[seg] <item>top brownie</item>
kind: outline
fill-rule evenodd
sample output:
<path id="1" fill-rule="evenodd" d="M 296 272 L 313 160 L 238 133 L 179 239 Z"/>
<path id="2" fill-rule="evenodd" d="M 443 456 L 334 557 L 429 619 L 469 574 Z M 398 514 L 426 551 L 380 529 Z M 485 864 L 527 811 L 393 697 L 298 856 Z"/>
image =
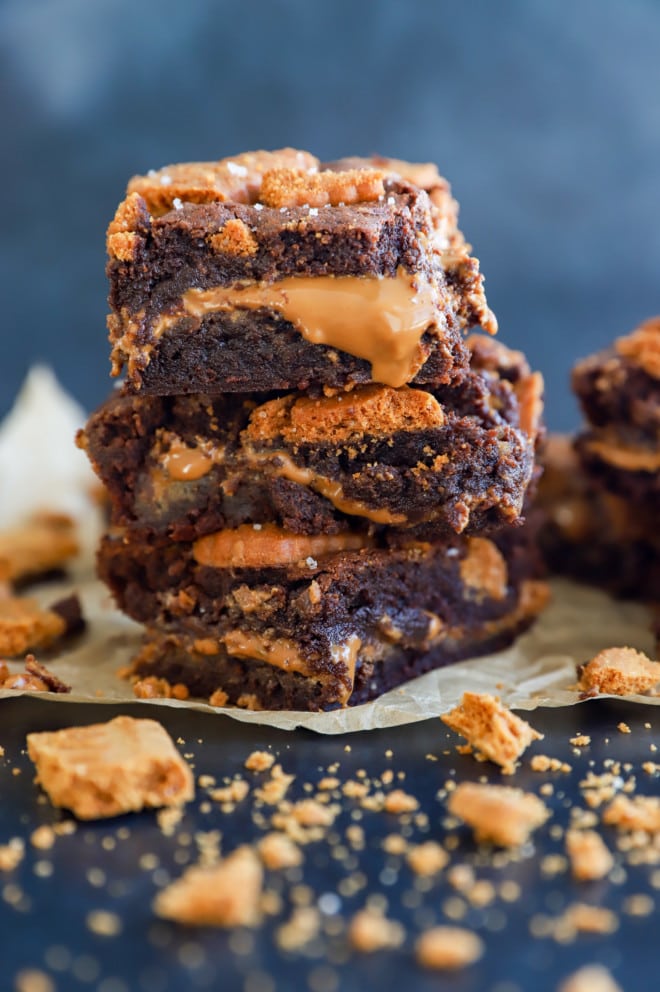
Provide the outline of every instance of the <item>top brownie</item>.
<path id="1" fill-rule="evenodd" d="M 594 429 L 608 428 L 616 431 L 620 436 L 656 444 L 660 441 L 660 316 L 648 320 L 629 335 L 617 339 L 613 346 L 578 362 L 573 370 L 572 383 L 585 415 Z"/>
<path id="2" fill-rule="evenodd" d="M 447 184 L 432 166 L 416 166 L 388 159 L 342 160 L 325 166 L 306 152 L 289 150 L 249 153 L 217 162 L 176 165 L 132 179 L 108 231 L 112 355 L 114 375 L 125 371 L 128 388 L 158 395 L 342 388 L 374 381 L 392 385 L 452 382 L 469 364 L 461 332 L 476 325 L 494 333 L 497 325 L 487 306 L 477 260 L 472 258 L 456 225 L 456 206 Z"/>

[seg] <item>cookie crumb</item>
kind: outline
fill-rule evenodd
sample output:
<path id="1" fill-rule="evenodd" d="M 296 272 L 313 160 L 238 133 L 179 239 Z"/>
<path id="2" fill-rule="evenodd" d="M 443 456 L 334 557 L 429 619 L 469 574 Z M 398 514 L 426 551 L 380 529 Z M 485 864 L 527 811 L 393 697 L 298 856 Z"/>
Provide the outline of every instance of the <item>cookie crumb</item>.
<path id="1" fill-rule="evenodd" d="M 427 931 L 418 938 L 415 945 L 415 956 L 418 963 L 424 968 L 436 970 L 456 970 L 461 969 L 475 962 L 482 956 L 484 948 L 482 940 L 472 931 L 458 927 L 437 926 Z"/>
<path id="2" fill-rule="evenodd" d="M 578 668 L 579 686 L 583 691 L 615 695 L 644 694 L 660 682 L 660 663 L 650 660 L 645 654 L 629 647 L 611 647 L 600 652 L 588 662 Z"/>
<path id="3" fill-rule="evenodd" d="M 588 965 L 580 969 L 564 980 L 560 986 L 557 992 L 622 992 L 620 986 L 616 983 L 608 970 L 600 965 Z"/>
<path id="4" fill-rule="evenodd" d="M 158 916 L 188 925 L 225 927 L 255 926 L 259 918 L 259 902 L 262 890 L 263 872 L 260 861 L 251 847 L 244 845 L 212 867 L 192 866 L 177 880 L 158 893 L 154 902 L 154 910 Z"/>
<path id="5" fill-rule="evenodd" d="M 517 847 L 524 843 L 533 831 L 547 820 L 549 812 L 544 803 L 535 795 L 512 787 L 465 782 L 458 785 L 449 797 L 448 806 L 449 812 L 473 827 L 476 842 L 491 842 L 502 847 Z"/>
<path id="6" fill-rule="evenodd" d="M 271 753 L 263 751 L 253 751 L 248 757 L 244 764 L 247 770 L 258 772 L 263 772 L 271 769 L 275 761 L 275 757 Z"/>
<path id="7" fill-rule="evenodd" d="M 581 881 L 596 880 L 605 877 L 611 870 L 614 864 L 612 856 L 602 838 L 596 831 L 569 829 L 565 836 L 566 849 L 570 860 L 573 877 Z"/>
<path id="8" fill-rule="evenodd" d="M 371 908 L 365 908 L 354 915 L 349 925 L 348 932 L 348 938 L 351 945 L 354 949 L 362 953 L 370 953 L 385 949 L 395 949 L 401 946 L 405 938 L 405 931 L 401 923 L 386 918 L 383 913 Z"/>

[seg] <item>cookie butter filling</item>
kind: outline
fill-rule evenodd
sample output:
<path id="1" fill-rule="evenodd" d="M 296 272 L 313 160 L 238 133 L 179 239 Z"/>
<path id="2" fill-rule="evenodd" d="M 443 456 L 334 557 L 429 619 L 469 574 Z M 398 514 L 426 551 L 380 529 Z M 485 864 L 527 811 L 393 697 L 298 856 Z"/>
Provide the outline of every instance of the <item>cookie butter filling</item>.
<path id="1" fill-rule="evenodd" d="M 624 444 L 609 436 L 605 430 L 600 438 L 590 439 L 587 443 L 587 448 L 599 458 L 620 470 L 634 472 L 638 471 L 654 473 L 660 470 L 660 451 L 651 447 L 646 447 L 642 445 Z"/>
<path id="2" fill-rule="evenodd" d="M 301 276 L 287 277 L 274 283 L 187 290 L 182 297 L 183 310 L 160 318 L 154 325 L 153 334 L 157 339 L 184 315 L 200 319 L 209 314 L 244 309 L 264 309 L 275 311 L 294 326 L 308 342 L 337 349 L 370 362 L 374 380 L 393 386 L 401 386 L 412 379 L 423 363 L 420 342 L 426 330 L 435 323 L 438 313 L 438 295 L 436 286 L 420 274 L 412 274 L 400 268 L 394 277 L 348 276 Z"/>
<path id="3" fill-rule="evenodd" d="M 367 535 L 351 533 L 328 535 L 305 536 L 289 532 L 270 524 L 256 525 L 244 524 L 235 529 L 227 529 L 207 535 L 194 542 L 193 555 L 198 564 L 218 568 L 252 568 L 279 567 L 307 561 L 311 569 L 316 568 L 318 558 L 330 554 L 368 547 L 372 543 Z"/>

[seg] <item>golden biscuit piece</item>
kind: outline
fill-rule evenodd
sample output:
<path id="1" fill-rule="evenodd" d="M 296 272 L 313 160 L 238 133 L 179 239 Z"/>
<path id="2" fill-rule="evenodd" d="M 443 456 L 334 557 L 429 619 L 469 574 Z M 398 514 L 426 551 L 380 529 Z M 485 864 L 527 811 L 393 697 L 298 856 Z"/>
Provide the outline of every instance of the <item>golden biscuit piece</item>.
<path id="1" fill-rule="evenodd" d="M 146 807 L 176 806 L 192 799 L 194 795 L 194 782 L 192 772 L 177 750 L 164 728 L 154 720 L 120 716 L 104 724 L 67 728 L 59 731 L 28 734 L 28 754 L 36 766 L 38 781 L 55 806 L 69 809 L 80 819 L 88 820 L 104 818 L 141 810 Z"/>
<path id="2" fill-rule="evenodd" d="M 516 847 L 526 842 L 533 830 L 542 825 L 550 815 L 547 806 L 535 795 L 515 788 L 469 782 L 463 782 L 451 793 L 448 804 L 449 812 L 472 827 L 477 842 L 489 842 L 504 847 Z"/>
<path id="3" fill-rule="evenodd" d="M 579 669 L 579 686 L 583 691 L 591 693 L 603 693 L 615 695 L 642 694 L 646 693 L 660 682 L 660 663 L 649 659 L 645 654 L 629 647 L 611 647 L 600 652 L 592 659 Z"/>
<path id="4" fill-rule="evenodd" d="M 488 759 L 501 766 L 504 774 L 511 774 L 515 771 L 516 761 L 533 740 L 541 740 L 543 736 L 525 721 L 515 715 L 495 696 L 466 692 L 463 696 L 461 703 L 452 710 L 441 717 L 444 723 L 457 733 L 466 738 L 478 758 Z"/>
<path id="5" fill-rule="evenodd" d="M 36 577 L 61 568 L 77 555 L 79 549 L 75 534 L 75 524 L 71 518 L 62 514 L 41 513 L 32 517 L 24 523 L 9 530 L 0 532 L 0 582 L 16 583 L 32 577 Z"/>
<path id="6" fill-rule="evenodd" d="M 154 902 L 154 909 L 157 915 L 186 925 L 227 927 L 252 926 L 259 922 L 259 907 L 263 882 L 263 870 L 259 859 L 251 847 L 244 845 L 216 864 L 208 867 L 197 865 L 188 868 L 183 875 L 158 894 Z"/>

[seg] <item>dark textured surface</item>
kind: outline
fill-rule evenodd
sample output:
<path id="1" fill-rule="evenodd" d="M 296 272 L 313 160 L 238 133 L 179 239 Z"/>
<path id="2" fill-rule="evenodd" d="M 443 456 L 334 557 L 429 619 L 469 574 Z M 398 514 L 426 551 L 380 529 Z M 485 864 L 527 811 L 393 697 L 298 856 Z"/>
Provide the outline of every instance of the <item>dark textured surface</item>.
<path id="1" fill-rule="evenodd" d="M 174 992 L 221 988 L 227 992 L 357 992 L 405 988 L 429 992 L 555 992 L 561 980 L 579 966 L 599 962 L 610 968 L 625 992 L 653 992 L 657 987 L 657 911 L 639 918 L 622 911 L 626 897 L 641 893 L 659 898 L 649 879 L 653 867 L 629 867 L 612 881 L 576 884 L 566 875 L 542 875 L 541 858 L 562 852 L 562 841 L 551 837 L 551 823 L 568 825 L 570 805 L 582 805 L 578 783 L 594 760 L 598 769 L 607 757 L 633 763 L 640 793 L 657 794 L 657 781 L 640 770 L 658 736 L 658 708 L 601 700 L 559 710 L 536 710 L 529 719 L 547 737 L 529 752 L 550 753 L 573 764 L 572 774 L 532 774 L 526 759 L 512 782 L 535 792 L 547 780 L 555 782 L 555 795 L 546 799 L 554 814 L 518 862 L 495 872 L 476 852 L 468 831 L 459 828 L 455 861 L 475 864 L 477 877 L 517 881 L 524 893 L 518 901 L 468 909 L 465 924 L 476 929 L 487 944 L 483 961 L 452 977 L 422 972 L 412 961 L 412 940 L 421 929 L 445 920 L 442 907 L 453 892 L 442 873 L 429 887 L 420 886 L 400 858 L 383 854 L 382 838 L 400 829 L 396 816 L 365 812 L 360 822 L 366 832 L 366 848 L 357 854 L 354 868 L 365 873 L 366 888 L 334 905 L 344 917 L 362 907 L 368 892 L 386 896 L 390 915 L 404 922 L 410 935 L 401 951 L 345 957 L 342 936 L 330 938 L 307 954 L 284 954 L 275 948 L 272 921 L 255 934 L 181 928 L 155 920 L 149 905 L 158 888 L 196 857 L 194 848 L 162 835 L 151 812 L 82 826 L 75 835 L 58 839 L 52 852 L 29 850 L 22 866 L 0 879 L 0 893 L 17 884 L 26 897 L 16 905 L 0 899 L 3 962 L 0 989 L 12 992 L 17 971 L 37 967 L 50 975 L 58 992 Z M 254 747 L 272 748 L 287 771 L 297 775 L 291 795 L 301 797 L 303 781 L 318 781 L 320 770 L 337 760 L 343 780 L 364 768 L 371 776 L 388 767 L 405 773 L 404 789 L 417 796 L 429 819 L 427 830 L 413 829 L 412 840 L 443 839 L 443 805 L 435 795 L 447 778 L 508 782 L 492 767 L 454 753 L 455 740 L 437 720 L 368 734 L 326 738 L 301 731 L 289 734 L 200 713 L 136 705 L 122 708 L 136 716 L 156 716 L 193 759 L 197 775 L 234 776 Z M 0 837 L 25 836 L 37 826 L 61 818 L 47 805 L 38 804 L 30 763 L 23 752 L 26 733 L 109 719 L 118 711 L 110 706 L 86 706 L 23 699 L 0 702 L 4 758 Z M 567 945 L 529 936 L 530 919 L 536 914 L 557 915 L 575 900 L 605 905 L 620 913 L 619 929 L 609 936 L 583 935 Z M 298 880 L 310 885 L 315 897 L 334 892 L 348 871 L 324 843 L 308 846 L 303 870 L 288 872 L 287 883 L 269 874 L 269 887 L 286 889 Z M 180 832 L 219 829 L 225 852 L 259 835 L 244 802 L 233 815 L 200 812 L 200 797 L 187 808 Z M 95 936 L 85 927 L 86 914 L 99 908 L 118 913 L 124 926 L 118 938 Z M 578 732 L 592 735 L 592 744 L 576 757 L 567 741 Z M 138 866 L 143 855 L 156 855 L 159 867 L 147 871 Z M 347 800 L 338 826 L 341 833 L 348 826 L 353 803 Z M 102 869 L 107 881 L 99 887 L 90 883 L 89 869 Z M 35 871 L 36 862 L 53 863 L 52 875 L 41 878 Z M 623 719 L 633 732 L 623 736 L 615 727 Z M 612 845 L 615 833 L 606 827 L 604 837 Z M 425 759 L 429 752 L 439 756 L 435 763 Z"/>
<path id="2" fill-rule="evenodd" d="M 608 348 L 579 362 L 574 369 L 571 376 L 572 386 L 580 404 L 582 414 L 593 427 L 612 427 L 621 431 L 622 440 L 657 443 L 660 436 L 660 404 L 658 400 L 660 389 L 658 380 L 624 356 L 617 354 L 614 348 Z"/>
<path id="3" fill-rule="evenodd" d="M 172 162 L 219 157 L 253 147 L 306 146 L 326 158 L 375 150 L 414 160 L 436 159 L 462 204 L 461 225 L 482 263 L 489 302 L 500 320 L 502 339 L 526 350 L 533 365 L 546 373 L 550 425 L 557 430 L 573 426 L 578 416 L 568 388 L 569 366 L 658 310 L 657 274 L 660 267 L 660 131 L 656 95 L 660 89 L 660 6 L 653 0 L 582 0 L 569 8 L 542 0 L 474 0 L 470 4 L 349 0 L 311 6 L 303 0 L 255 0 L 245 18 L 226 0 L 201 0 L 197 3 L 66 0 L 39 5 L 7 0 L 0 7 L 0 112 L 6 125 L 1 160 L 3 345 L 0 366 L 0 409 L 7 409 L 29 362 L 45 358 L 90 409 L 106 394 L 108 369 L 105 319 L 104 232 L 131 174 Z"/>

